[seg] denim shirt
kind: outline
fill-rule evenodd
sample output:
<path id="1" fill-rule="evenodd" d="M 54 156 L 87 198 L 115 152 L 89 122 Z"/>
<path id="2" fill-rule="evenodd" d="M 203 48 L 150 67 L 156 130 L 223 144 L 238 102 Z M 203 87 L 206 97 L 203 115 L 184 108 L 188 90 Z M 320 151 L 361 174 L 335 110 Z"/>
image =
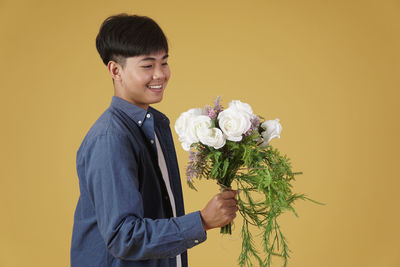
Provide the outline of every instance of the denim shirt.
<path id="1" fill-rule="evenodd" d="M 183 197 L 177 160 L 168 118 L 154 108 L 149 107 L 147 111 L 136 106 L 118 97 L 114 96 L 109 107 L 94 124 L 85 137 L 77 153 L 76 163 L 79 180 L 80 194 L 75 213 L 71 249 L 71 266 L 76 267 L 80 266 L 85 267 L 118 266 L 153 267 L 176 266 L 176 256 L 181 254 L 183 267 L 187 266 L 187 255 L 186 250 L 206 240 L 207 235 L 203 228 L 199 211 L 184 215 Z M 177 217 L 173 217 L 172 210 L 166 187 L 159 168 L 155 140 L 156 133 L 165 157 L 171 188 L 175 201 Z"/>

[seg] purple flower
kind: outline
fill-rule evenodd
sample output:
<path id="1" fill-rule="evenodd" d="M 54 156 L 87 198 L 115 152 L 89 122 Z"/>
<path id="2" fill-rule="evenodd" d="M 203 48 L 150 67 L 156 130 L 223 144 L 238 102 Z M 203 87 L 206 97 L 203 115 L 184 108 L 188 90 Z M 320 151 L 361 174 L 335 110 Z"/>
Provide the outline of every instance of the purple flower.
<path id="1" fill-rule="evenodd" d="M 197 161 L 197 153 L 192 151 L 189 151 L 189 162 L 187 167 L 186 168 L 186 173 L 187 179 L 191 182 L 193 182 L 193 177 L 194 179 L 197 175 L 197 174 L 195 166 Z"/>
<path id="2" fill-rule="evenodd" d="M 205 111 L 207 116 L 212 119 L 216 119 L 218 114 L 223 110 L 222 106 L 220 105 L 220 101 L 221 97 L 219 95 L 214 102 L 214 107 L 208 106 L 210 105 L 205 106 Z"/>
<path id="3" fill-rule="evenodd" d="M 214 119 L 215 119 L 217 115 L 215 111 L 211 106 L 207 105 L 205 108 L 206 113 L 209 118 Z"/>
<path id="4" fill-rule="evenodd" d="M 205 161 L 205 154 L 198 151 L 189 151 L 189 160 L 188 164 L 186 168 L 186 175 L 189 182 L 193 182 L 193 178 L 199 178 L 203 174 L 206 162 Z"/>
<path id="5" fill-rule="evenodd" d="M 253 131 L 257 130 L 259 126 L 260 122 L 260 120 L 258 116 L 254 115 L 250 120 L 251 124 L 251 126 L 248 131 L 244 134 L 246 136 L 251 135 Z"/>
<path id="6" fill-rule="evenodd" d="M 216 114 L 216 115 L 222 111 L 223 109 L 221 105 L 220 106 L 220 101 L 221 97 L 219 96 L 218 96 L 214 104 L 214 110 Z"/>
<path id="7" fill-rule="evenodd" d="M 260 120 L 258 116 L 254 115 L 251 119 L 252 127 L 257 128 L 259 126 L 260 122 Z"/>

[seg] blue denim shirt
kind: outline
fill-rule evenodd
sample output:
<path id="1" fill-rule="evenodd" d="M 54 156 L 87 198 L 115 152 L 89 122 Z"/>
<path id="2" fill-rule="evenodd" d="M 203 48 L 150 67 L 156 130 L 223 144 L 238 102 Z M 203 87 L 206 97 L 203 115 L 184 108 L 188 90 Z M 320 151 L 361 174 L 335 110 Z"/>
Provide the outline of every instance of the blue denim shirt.
<path id="1" fill-rule="evenodd" d="M 79 148 L 76 159 L 80 190 L 80 194 L 75 213 L 71 249 L 71 266 L 76 267 L 80 266 L 85 267 L 118 266 L 153 267 L 176 266 L 176 255 L 181 254 L 183 267 L 187 266 L 187 255 L 186 250 L 206 240 L 206 233 L 203 228 L 199 211 L 184 215 L 183 197 L 177 160 L 168 118 L 164 115 L 151 107 L 146 111 L 120 98 L 114 96 L 109 107 L 99 118 L 90 129 Z M 171 188 L 175 201 L 177 217 L 173 217 L 172 210 L 166 187 L 159 168 L 154 136 L 156 132 L 166 161 Z"/>

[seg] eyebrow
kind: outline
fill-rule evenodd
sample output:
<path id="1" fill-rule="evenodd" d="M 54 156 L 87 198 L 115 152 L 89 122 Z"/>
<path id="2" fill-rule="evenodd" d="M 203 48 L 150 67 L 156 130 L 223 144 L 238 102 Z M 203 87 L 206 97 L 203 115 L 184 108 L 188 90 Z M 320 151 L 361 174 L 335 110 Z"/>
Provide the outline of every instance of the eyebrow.
<path id="1" fill-rule="evenodd" d="M 145 61 L 150 60 L 154 61 L 157 59 L 153 57 L 147 57 L 140 60 L 141 61 Z M 168 58 L 169 55 L 167 54 L 163 56 L 162 59 L 162 60 Z"/>

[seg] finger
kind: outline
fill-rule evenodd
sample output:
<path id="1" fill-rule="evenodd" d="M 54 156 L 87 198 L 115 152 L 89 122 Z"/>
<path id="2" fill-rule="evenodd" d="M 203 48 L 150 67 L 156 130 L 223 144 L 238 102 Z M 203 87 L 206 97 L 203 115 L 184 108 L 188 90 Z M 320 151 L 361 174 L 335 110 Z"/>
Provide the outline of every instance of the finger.
<path id="1" fill-rule="evenodd" d="M 227 219 L 228 222 L 231 222 L 236 218 L 237 214 L 235 213 L 231 213 L 233 214 L 229 214 L 226 219 Z"/>
<path id="2" fill-rule="evenodd" d="M 236 206 L 232 206 L 230 207 L 226 207 L 223 212 L 224 213 L 228 215 L 235 213 L 238 211 L 238 207 Z"/>
<path id="3" fill-rule="evenodd" d="M 237 191 L 235 190 L 226 190 L 228 191 L 223 191 L 225 192 L 220 193 L 223 199 L 230 199 L 235 198 L 235 197 L 237 193 Z"/>
<path id="4" fill-rule="evenodd" d="M 239 210 L 237 206 L 234 206 L 229 208 L 229 212 L 230 214 L 235 213 Z"/>
<path id="5" fill-rule="evenodd" d="M 237 200 L 235 199 L 226 199 L 228 200 L 224 200 L 224 206 L 228 207 L 232 207 L 237 206 Z"/>

